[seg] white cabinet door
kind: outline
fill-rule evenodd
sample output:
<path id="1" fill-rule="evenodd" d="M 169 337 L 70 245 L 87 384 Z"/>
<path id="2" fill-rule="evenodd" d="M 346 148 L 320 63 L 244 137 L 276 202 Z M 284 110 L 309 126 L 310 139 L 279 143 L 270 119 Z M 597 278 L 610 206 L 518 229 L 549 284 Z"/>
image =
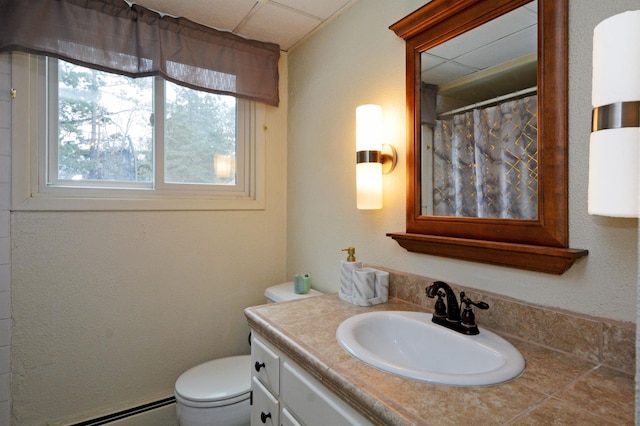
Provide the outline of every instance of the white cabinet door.
<path id="1" fill-rule="evenodd" d="M 262 341 L 254 335 L 252 339 L 251 364 L 252 374 L 260 379 L 260 380 L 274 395 L 278 396 L 280 392 L 279 378 L 280 378 L 279 370 L 280 356 L 268 347 L 267 344 Z"/>
<path id="2" fill-rule="evenodd" d="M 371 423 L 351 407 L 327 389 L 297 365 L 287 360 L 281 369 L 281 402 L 283 406 L 290 410 L 300 422 L 307 426 L 355 426 L 370 425 Z"/>
<path id="3" fill-rule="evenodd" d="M 253 401 L 251 409 L 251 426 L 260 426 L 264 425 L 269 426 L 279 426 L 279 402 L 277 398 L 272 395 L 266 387 L 262 385 L 261 381 L 254 376 L 252 378 L 252 382 L 251 386 L 253 394 Z"/>
<path id="4" fill-rule="evenodd" d="M 281 426 L 305 426 L 298 422 L 298 421 L 290 411 L 286 408 L 286 407 L 282 409 L 281 416 Z"/>
<path id="5" fill-rule="evenodd" d="M 373 425 L 366 418 L 328 389 L 284 354 L 267 343 L 263 338 L 253 331 L 252 344 L 252 381 L 253 401 L 251 409 L 251 426 L 366 426 Z"/>

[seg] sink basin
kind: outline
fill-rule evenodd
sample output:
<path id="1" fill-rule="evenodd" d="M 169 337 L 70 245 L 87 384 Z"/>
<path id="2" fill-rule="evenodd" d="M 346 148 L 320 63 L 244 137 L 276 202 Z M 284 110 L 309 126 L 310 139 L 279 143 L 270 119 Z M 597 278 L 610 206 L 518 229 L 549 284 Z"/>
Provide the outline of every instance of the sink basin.
<path id="1" fill-rule="evenodd" d="M 473 336 L 467 336 L 431 322 L 432 314 L 417 312 L 393 311 L 381 311 L 356 315 L 342 322 L 337 331 L 337 339 L 343 348 L 356 358 L 380 370 L 419 381 L 456 386 L 483 386 L 501 383 L 517 377 L 524 370 L 525 362 L 520 352 L 503 338 L 489 331 L 480 328 L 480 334 Z"/>

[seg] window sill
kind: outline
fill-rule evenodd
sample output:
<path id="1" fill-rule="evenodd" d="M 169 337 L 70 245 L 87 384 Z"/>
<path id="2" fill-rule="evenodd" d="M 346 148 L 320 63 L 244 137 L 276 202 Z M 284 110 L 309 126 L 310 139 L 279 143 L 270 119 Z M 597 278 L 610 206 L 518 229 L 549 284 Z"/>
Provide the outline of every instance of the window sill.
<path id="1" fill-rule="evenodd" d="M 219 198 L 181 198 L 175 197 L 133 198 L 89 198 L 59 197 L 31 197 L 20 200 L 14 200 L 12 204 L 12 211 L 196 211 L 233 210 L 263 210 L 265 206 L 262 199 L 243 197 L 233 198 L 229 197 Z"/>

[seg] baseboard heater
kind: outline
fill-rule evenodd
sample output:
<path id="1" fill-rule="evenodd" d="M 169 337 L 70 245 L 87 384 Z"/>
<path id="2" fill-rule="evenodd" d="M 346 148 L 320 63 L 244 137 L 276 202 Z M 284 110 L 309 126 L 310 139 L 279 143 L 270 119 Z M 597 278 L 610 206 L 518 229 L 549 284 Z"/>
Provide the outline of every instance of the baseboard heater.
<path id="1" fill-rule="evenodd" d="M 176 401 L 175 397 L 169 397 L 164 399 L 148 403 L 117 412 L 94 419 L 85 421 L 71 425 L 72 426 L 95 426 L 104 425 L 109 423 L 156 409 L 175 403 Z"/>

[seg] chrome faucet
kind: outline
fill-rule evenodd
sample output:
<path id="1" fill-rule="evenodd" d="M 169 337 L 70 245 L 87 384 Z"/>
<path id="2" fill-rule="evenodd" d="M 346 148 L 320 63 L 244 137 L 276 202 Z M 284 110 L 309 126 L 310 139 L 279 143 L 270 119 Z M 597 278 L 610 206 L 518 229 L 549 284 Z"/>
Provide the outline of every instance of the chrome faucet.
<path id="1" fill-rule="evenodd" d="M 437 297 L 432 322 L 446 327 L 458 332 L 469 335 L 474 335 L 479 334 L 479 330 L 475 322 L 475 316 L 471 308 L 472 305 L 484 310 L 489 308 L 488 304 L 484 302 L 475 302 L 466 297 L 464 292 L 460 292 L 460 302 L 465 304 L 464 310 L 461 315 L 459 305 L 455 294 L 451 287 L 446 283 L 442 281 L 436 281 L 426 289 L 426 296 L 430 298 Z M 444 302 L 443 297 L 446 297 L 446 306 Z"/>

